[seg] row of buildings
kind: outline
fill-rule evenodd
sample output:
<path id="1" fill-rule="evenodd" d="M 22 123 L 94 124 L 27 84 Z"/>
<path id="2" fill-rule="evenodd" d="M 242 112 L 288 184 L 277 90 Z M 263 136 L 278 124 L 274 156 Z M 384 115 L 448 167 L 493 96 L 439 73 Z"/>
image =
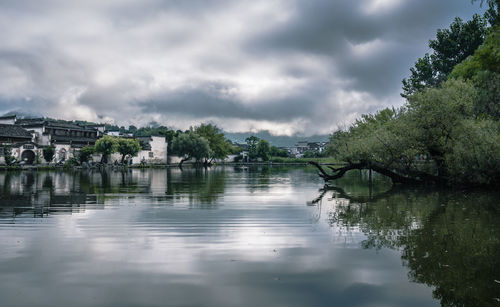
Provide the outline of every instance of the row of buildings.
<path id="1" fill-rule="evenodd" d="M 63 162 L 68 159 L 76 156 L 81 149 L 86 146 L 93 146 L 98 139 L 107 134 L 104 124 L 83 124 L 75 122 L 40 118 L 20 119 L 15 115 L 0 117 L 0 146 L 9 145 L 12 149 L 12 155 L 18 161 L 23 161 L 27 164 L 33 164 L 37 158 L 44 162 Z M 142 162 L 153 163 L 167 163 L 167 152 L 168 144 L 163 136 L 152 136 L 150 137 L 140 137 L 142 149 L 136 157 L 130 157 L 134 165 Z M 43 158 L 43 148 L 52 145 L 55 149 L 54 157 L 52 161 L 45 161 Z M 5 163 L 3 147 L 0 151 L 0 164 Z M 114 154 L 109 161 L 120 161 L 121 157 L 117 154 Z M 100 159 L 100 156 L 95 156 L 93 160 Z"/>
<path id="2" fill-rule="evenodd" d="M 0 117 L 0 146 L 9 145 L 12 149 L 12 156 L 18 161 L 23 161 L 27 164 L 33 164 L 38 159 L 42 162 L 63 162 L 72 157 L 76 157 L 81 149 L 86 146 L 93 146 L 98 139 L 105 135 L 119 136 L 129 138 L 134 136 L 120 134 L 114 131 L 106 131 L 105 124 L 92 124 L 42 118 L 19 118 L 15 115 Z M 163 136 L 151 136 L 149 137 L 137 137 L 141 143 L 142 149 L 137 156 L 128 158 L 135 165 L 143 162 L 157 164 L 167 164 L 167 154 L 168 144 Z M 290 156 L 301 157 L 306 153 L 320 154 L 325 150 L 327 142 L 305 142 L 298 142 L 294 147 L 280 148 L 287 150 Z M 44 161 L 43 156 L 43 147 L 53 146 L 55 150 L 53 161 Z M 120 154 L 113 154 L 109 161 L 113 162 L 122 160 Z M 2 147 L 0 151 L 0 165 L 5 163 Z M 243 157 L 245 154 L 246 144 L 236 144 L 243 148 Z M 168 157 L 173 164 L 177 161 L 176 157 Z M 99 161 L 101 156 L 95 155 L 92 160 Z M 228 160 L 235 159 L 230 156 Z"/>
<path id="3" fill-rule="evenodd" d="M 297 158 L 303 157 L 305 153 L 309 152 L 313 154 L 320 154 L 324 152 L 328 143 L 326 142 L 314 142 L 302 141 L 304 142 L 299 142 L 293 147 L 288 148 L 288 150 L 289 154 Z"/>

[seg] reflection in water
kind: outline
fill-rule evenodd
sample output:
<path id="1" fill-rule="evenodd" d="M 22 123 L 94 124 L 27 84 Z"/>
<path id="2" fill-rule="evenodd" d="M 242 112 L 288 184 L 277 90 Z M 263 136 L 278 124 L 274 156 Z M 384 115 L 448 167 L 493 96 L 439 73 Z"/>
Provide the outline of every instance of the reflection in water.
<path id="1" fill-rule="evenodd" d="M 259 166 L 246 168 L 232 167 L 217 167 L 209 169 L 133 169 L 124 171 L 26 172 L 0 172 L 0 293 L 2 306 L 253 306 L 426 306 L 438 304 L 480 306 L 495 305 L 500 292 L 499 259 L 499 223 L 498 194 L 487 192 L 446 192 L 428 189 L 391 188 L 390 182 L 379 177 L 369 186 L 366 173 L 354 172 L 337 182 L 335 187 L 317 192 L 322 183 L 313 168 Z"/>
<path id="2" fill-rule="evenodd" d="M 361 243 L 362 248 L 375 249 L 389 248 L 401 251 L 401 256 L 404 265 L 410 269 L 408 275 L 411 281 L 425 284 L 434 288 L 433 295 L 445 306 L 493 306 L 500 303 L 500 210 L 498 204 L 500 193 L 485 191 L 463 192 L 397 187 L 370 197 L 348 194 L 339 186 L 322 189 L 320 195 L 312 203 L 321 204 L 323 198 L 330 196 L 330 201 L 333 205 L 327 214 L 329 223 L 333 226 L 345 229 L 357 227 L 367 236 Z M 356 189 L 356 181 L 351 181 L 349 188 Z M 366 182 L 358 181 L 359 186 L 366 186 Z"/>
<path id="3" fill-rule="evenodd" d="M 134 198 L 136 193 L 146 193 L 155 199 L 165 197 L 166 183 L 167 178 L 164 172 L 139 170 L 134 169 L 119 172 L 115 171 L 98 171 L 68 172 L 64 171 L 50 172 L 39 171 L 11 172 L 0 172 L 0 184 L 2 191 L 0 198 L 0 217 L 4 218 L 17 216 L 21 214 L 31 214 L 36 217 L 42 217 L 56 213 L 72 213 L 83 212 L 86 208 L 97 209 L 102 209 L 106 199 L 121 197 L 124 194 L 131 194 Z"/>
<path id="4" fill-rule="evenodd" d="M 169 177 L 166 194 L 178 200 L 187 197 L 191 205 L 202 204 L 207 205 L 214 204 L 224 191 L 225 189 L 226 174 L 224 168 L 217 168 L 213 170 L 210 170 L 206 168 L 184 168 L 183 170 L 177 169 L 169 170 L 167 173 Z"/>

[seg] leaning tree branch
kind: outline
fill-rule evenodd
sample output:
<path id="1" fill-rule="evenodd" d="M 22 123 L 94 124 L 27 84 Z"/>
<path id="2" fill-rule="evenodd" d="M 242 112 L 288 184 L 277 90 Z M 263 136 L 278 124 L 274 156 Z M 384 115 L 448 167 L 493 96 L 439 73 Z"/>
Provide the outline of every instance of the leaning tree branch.
<path id="1" fill-rule="evenodd" d="M 412 172 L 411 176 L 406 176 L 388 168 L 379 163 L 371 161 L 363 161 L 356 163 L 350 163 L 344 167 L 338 168 L 329 167 L 332 171 L 332 173 L 328 173 L 321 165 L 314 161 L 309 161 L 308 163 L 316 167 L 319 171 L 319 176 L 323 178 L 326 181 L 338 179 L 344 176 L 347 171 L 356 169 L 360 170 L 365 169 L 369 169 L 386 176 L 390 178 L 393 183 L 412 184 L 431 183 L 438 184 L 444 182 L 443 178 L 422 172 Z"/>

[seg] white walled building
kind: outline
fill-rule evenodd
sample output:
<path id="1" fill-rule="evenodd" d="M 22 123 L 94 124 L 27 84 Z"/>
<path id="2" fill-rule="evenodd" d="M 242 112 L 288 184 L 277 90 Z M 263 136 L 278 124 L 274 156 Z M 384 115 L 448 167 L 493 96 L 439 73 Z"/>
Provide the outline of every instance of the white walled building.
<path id="1" fill-rule="evenodd" d="M 132 157 L 132 164 L 141 164 L 142 161 L 148 164 L 167 164 L 167 160 L 168 144 L 164 136 L 151 136 L 149 137 L 140 137 L 136 138 L 140 141 L 142 149 L 136 156 Z M 115 153 L 110 156 L 109 163 L 114 163 L 114 161 L 121 162 L 122 155 L 118 153 Z M 125 159 L 130 161 L 130 156 Z M 95 160 L 95 156 L 93 161 L 101 161 L 100 160 Z"/>

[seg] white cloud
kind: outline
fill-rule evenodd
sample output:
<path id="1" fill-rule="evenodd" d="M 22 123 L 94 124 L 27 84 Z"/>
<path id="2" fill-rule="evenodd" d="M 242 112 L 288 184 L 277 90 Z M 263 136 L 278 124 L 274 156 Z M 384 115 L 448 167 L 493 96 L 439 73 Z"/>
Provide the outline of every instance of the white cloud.
<path id="1" fill-rule="evenodd" d="M 436 23 L 446 25 L 450 22 L 449 14 L 469 14 L 475 8 L 468 3 L 454 6 L 447 0 L 448 5 L 438 6 L 431 1 L 367 0 L 362 5 L 354 2 L 313 0 L 305 2 L 289 0 L 226 1 L 222 0 L 208 1 L 61 1 L 55 0 L 40 2 L 20 1 L 0 3 L 0 112 L 22 108 L 26 111 L 70 119 L 113 120 L 120 124 L 145 124 L 153 120 L 177 128 L 184 128 L 210 119 L 229 131 L 269 129 L 274 134 L 325 133 L 363 113 L 403 102 L 398 96 L 400 79 L 435 32 Z M 413 23 L 416 18 L 422 26 L 417 38 Z M 430 16 L 424 7 L 435 6 Z M 418 48 L 409 47 L 408 44 L 418 44 Z"/>

